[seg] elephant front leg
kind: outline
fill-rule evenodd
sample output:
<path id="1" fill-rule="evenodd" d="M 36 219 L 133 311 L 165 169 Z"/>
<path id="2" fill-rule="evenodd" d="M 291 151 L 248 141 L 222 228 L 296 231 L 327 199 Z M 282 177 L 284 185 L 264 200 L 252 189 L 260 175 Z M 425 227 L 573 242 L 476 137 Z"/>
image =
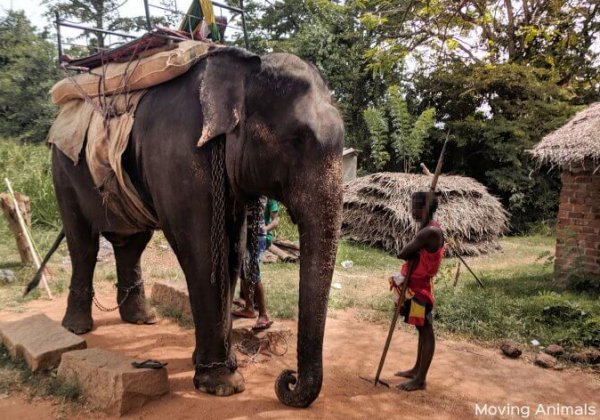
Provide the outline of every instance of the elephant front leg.
<path id="1" fill-rule="evenodd" d="M 156 312 L 149 304 L 146 299 L 143 281 L 141 274 L 140 259 L 143 252 L 152 235 L 152 231 L 146 231 L 126 237 L 122 237 L 111 234 L 104 234 L 113 245 L 115 256 L 118 282 L 117 289 L 117 302 L 119 306 L 119 312 L 122 320 L 126 322 L 137 324 L 153 324 L 157 322 Z"/>
<path id="2" fill-rule="evenodd" d="M 196 331 L 196 347 L 192 359 L 195 365 L 194 386 L 200 391 L 221 396 L 227 396 L 244 391 L 245 387 L 244 379 L 237 369 L 237 361 L 231 347 L 230 335 L 231 331 L 229 296 L 229 276 L 226 276 L 225 283 L 218 281 L 211 285 L 208 275 L 200 284 L 191 284 L 188 280 L 188 287 L 190 291 L 190 299 Z"/>

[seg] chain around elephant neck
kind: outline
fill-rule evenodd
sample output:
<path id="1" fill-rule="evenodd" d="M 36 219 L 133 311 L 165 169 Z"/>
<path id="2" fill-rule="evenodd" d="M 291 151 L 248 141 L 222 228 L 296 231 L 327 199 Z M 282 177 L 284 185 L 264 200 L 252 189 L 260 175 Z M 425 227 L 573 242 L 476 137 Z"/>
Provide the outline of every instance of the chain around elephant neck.
<path id="1" fill-rule="evenodd" d="M 229 318 L 228 310 L 228 280 L 225 271 L 225 257 L 226 253 L 225 246 L 225 167 L 225 142 L 224 138 L 214 139 L 212 151 L 211 167 L 212 183 L 212 209 L 211 232 L 211 253 L 212 263 L 211 284 L 214 285 L 219 280 L 221 291 L 221 326 L 224 337 L 225 356 L 227 361 L 229 354 L 229 344 L 227 327 Z"/>
<path id="2" fill-rule="evenodd" d="M 215 139 L 212 150 L 211 168 L 212 182 L 212 209 L 211 232 L 211 253 L 212 263 L 211 284 L 215 284 L 218 278 L 223 283 L 224 275 L 224 253 L 225 203 L 225 179 L 224 156 L 224 150 L 225 142 L 221 139 Z"/>

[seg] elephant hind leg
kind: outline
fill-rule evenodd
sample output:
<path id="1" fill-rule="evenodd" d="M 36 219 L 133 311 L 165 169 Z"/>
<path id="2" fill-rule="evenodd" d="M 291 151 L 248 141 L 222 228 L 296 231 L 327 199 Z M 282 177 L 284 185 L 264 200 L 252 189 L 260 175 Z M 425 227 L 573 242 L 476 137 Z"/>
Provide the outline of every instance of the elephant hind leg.
<path id="1" fill-rule="evenodd" d="M 72 273 L 66 312 L 61 324 L 67 329 L 76 334 L 84 334 L 92 329 L 93 323 L 91 309 L 93 294 L 93 277 L 99 245 L 99 234 L 93 231 L 89 225 L 78 211 L 72 211 L 69 218 L 63 218 L 66 238 L 72 264 Z"/>
<path id="2" fill-rule="evenodd" d="M 138 324 L 152 324 L 157 322 L 156 314 L 153 308 L 151 308 L 146 299 L 143 281 L 141 274 L 140 260 L 141 256 L 153 233 L 152 231 L 146 231 L 125 237 L 107 233 L 103 235 L 113 244 L 115 255 L 117 274 L 117 303 L 120 304 L 119 310 L 122 321 Z"/>

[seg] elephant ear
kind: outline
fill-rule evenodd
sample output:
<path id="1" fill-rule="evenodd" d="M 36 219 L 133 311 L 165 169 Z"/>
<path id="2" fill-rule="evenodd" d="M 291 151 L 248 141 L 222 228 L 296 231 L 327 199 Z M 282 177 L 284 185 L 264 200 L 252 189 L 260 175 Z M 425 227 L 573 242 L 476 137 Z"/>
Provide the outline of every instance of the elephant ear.
<path id="1" fill-rule="evenodd" d="M 202 133 L 197 145 L 202 146 L 215 137 L 232 132 L 237 127 L 244 115 L 245 85 L 247 76 L 260 71 L 261 61 L 259 57 L 237 48 L 227 47 L 219 47 L 212 50 L 206 58 L 206 66 L 200 84 L 200 90 L 199 94 L 204 118 Z"/>

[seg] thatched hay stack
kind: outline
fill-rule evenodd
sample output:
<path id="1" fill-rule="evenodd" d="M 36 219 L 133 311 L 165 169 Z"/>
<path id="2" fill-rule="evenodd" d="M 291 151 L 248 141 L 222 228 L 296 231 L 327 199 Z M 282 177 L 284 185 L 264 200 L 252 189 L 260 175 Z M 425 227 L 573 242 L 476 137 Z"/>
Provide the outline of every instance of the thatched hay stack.
<path id="1" fill-rule="evenodd" d="M 592 163 L 592 169 L 594 173 L 598 172 L 600 165 L 600 101 L 578 113 L 565 125 L 544 137 L 541 142 L 529 152 L 541 163 L 548 163 L 553 166 L 557 166 L 563 169 L 570 169 L 574 166 L 581 165 L 588 161 Z"/>
<path id="2" fill-rule="evenodd" d="M 411 216 L 410 209 L 411 193 L 418 191 L 428 191 L 432 176 L 401 173 L 377 173 L 346 183 L 344 189 L 344 208 L 342 234 L 348 239 L 379 247 L 393 253 L 398 253 L 406 243 L 414 237 L 417 227 Z M 438 181 L 437 190 L 441 193 L 436 218 L 442 224 L 447 239 L 461 255 L 478 255 L 499 249 L 498 237 L 506 231 L 508 224 L 507 213 L 497 199 L 488 193 L 485 187 L 471 178 L 459 176 L 441 176 Z"/>

